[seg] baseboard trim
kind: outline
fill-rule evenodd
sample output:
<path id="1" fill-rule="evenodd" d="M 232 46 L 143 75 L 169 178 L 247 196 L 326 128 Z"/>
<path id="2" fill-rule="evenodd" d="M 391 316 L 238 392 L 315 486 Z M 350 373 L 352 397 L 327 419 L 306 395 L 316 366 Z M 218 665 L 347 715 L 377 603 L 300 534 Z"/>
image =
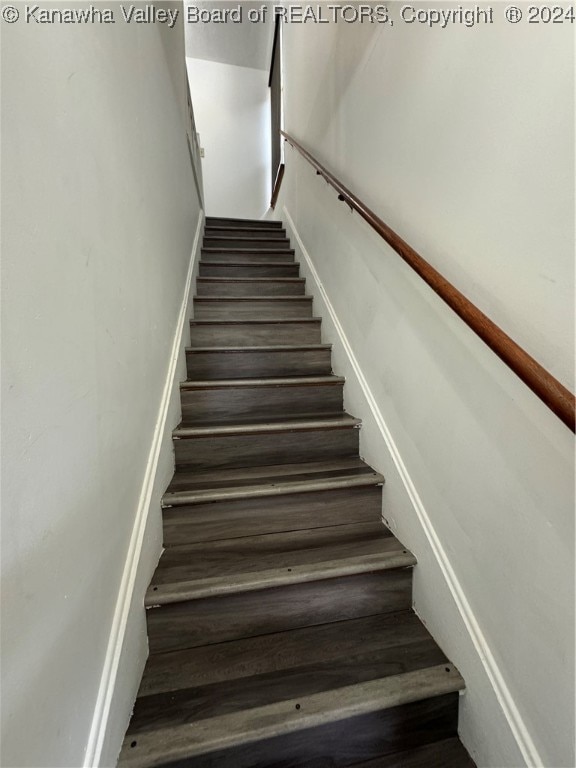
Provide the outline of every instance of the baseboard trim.
<path id="1" fill-rule="evenodd" d="M 100 765 L 124 640 L 126 635 L 129 615 L 134 592 L 146 527 L 151 507 L 151 501 L 172 392 L 177 383 L 175 379 L 184 331 L 193 275 L 198 257 L 204 214 L 200 211 L 184 288 L 183 296 L 178 318 L 162 395 L 145 472 L 115 609 L 91 727 L 83 764 L 84 768 L 95 768 Z"/>
<path id="2" fill-rule="evenodd" d="M 525 724 L 501 672 L 449 560 L 422 500 L 402 459 L 401 455 L 354 353 L 323 284 L 286 205 L 283 205 L 283 212 L 289 229 L 310 271 L 329 314 L 343 349 L 350 363 L 375 422 L 397 470 L 412 506 L 423 529 L 428 542 L 473 645 L 514 738 L 528 768 L 541 768 L 544 764 Z"/>

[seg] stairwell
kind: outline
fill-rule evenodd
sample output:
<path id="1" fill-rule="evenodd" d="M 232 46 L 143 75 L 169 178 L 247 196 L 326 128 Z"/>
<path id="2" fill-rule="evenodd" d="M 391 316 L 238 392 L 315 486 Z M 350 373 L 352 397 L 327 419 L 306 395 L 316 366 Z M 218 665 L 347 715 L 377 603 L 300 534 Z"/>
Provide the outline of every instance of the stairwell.
<path id="1" fill-rule="evenodd" d="M 182 423 L 174 432 L 176 473 L 164 497 L 164 551 L 146 597 L 150 654 L 118 765 L 124 767 L 265 768 L 362 766 L 366 768 L 473 768 L 473 764 L 457 737 L 458 697 L 465 683 L 411 609 L 413 557 L 381 522 L 382 477 L 359 458 L 359 421 L 343 410 L 343 379 L 332 373 L 330 345 L 321 343 L 321 319 L 312 316 L 313 305 L 281 222 L 207 218 L 187 358 L 188 380 L 181 385 Z"/>

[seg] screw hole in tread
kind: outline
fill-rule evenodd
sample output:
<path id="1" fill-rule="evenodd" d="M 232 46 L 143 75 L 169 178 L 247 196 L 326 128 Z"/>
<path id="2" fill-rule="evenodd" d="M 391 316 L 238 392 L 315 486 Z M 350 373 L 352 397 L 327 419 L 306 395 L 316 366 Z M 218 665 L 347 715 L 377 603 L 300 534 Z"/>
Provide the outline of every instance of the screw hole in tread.
<path id="1" fill-rule="evenodd" d="M 130 747 L 131 745 L 131 749 L 132 748 L 136 747 L 137 743 L 137 741 L 132 741 Z"/>
<path id="2" fill-rule="evenodd" d="M 302 707 L 301 706 L 300 704 L 296 704 L 295 706 L 296 710 L 298 710 Z"/>

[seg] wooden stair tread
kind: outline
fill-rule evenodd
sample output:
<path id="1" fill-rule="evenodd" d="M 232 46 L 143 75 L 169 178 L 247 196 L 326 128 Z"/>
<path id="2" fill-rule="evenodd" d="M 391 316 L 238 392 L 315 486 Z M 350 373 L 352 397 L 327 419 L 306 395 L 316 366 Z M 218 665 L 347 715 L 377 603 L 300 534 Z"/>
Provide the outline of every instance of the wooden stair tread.
<path id="1" fill-rule="evenodd" d="M 292 317 L 262 317 L 262 313 L 253 314 L 253 309 L 246 318 L 237 313 L 235 318 L 231 319 L 231 312 L 221 318 L 211 318 L 203 317 L 190 321 L 191 337 L 191 345 L 195 347 L 250 346 L 278 344 L 291 345 L 321 344 L 322 319 L 312 317 L 310 312 L 307 316 L 302 307 L 302 316 Z M 276 361 L 283 366 L 281 371 L 276 371 L 277 374 L 288 373 L 290 369 L 300 370 L 302 361 L 292 359 L 285 362 L 281 360 Z M 330 372 L 325 370 L 317 371 L 324 373 Z M 229 378 L 238 378 L 232 374 Z"/>
<path id="2" fill-rule="evenodd" d="M 297 277 L 299 273 L 299 262 L 284 259 L 257 261 L 247 259 L 241 260 L 235 257 L 234 261 L 224 261 L 216 259 L 208 260 L 201 259 L 199 263 L 199 274 L 204 277 L 222 276 L 231 277 Z"/>
<path id="3" fill-rule="evenodd" d="M 296 344 L 274 345 L 250 346 L 224 346 L 194 347 L 186 347 L 186 353 L 224 352 L 222 353 L 230 352 L 234 353 L 243 352 L 275 352 L 296 351 L 319 350 L 331 350 L 332 344 L 317 343 L 319 344 Z M 272 321 L 264 321 L 268 323 Z"/>
<path id="4" fill-rule="evenodd" d="M 198 295 L 194 297 L 194 320 L 222 320 L 228 323 L 233 320 L 240 322 L 254 320 L 264 321 L 287 320 L 292 319 L 299 320 L 312 318 L 313 301 L 312 297 L 304 295 L 277 295 L 272 294 L 256 296 L 212 296 Z"/>
<path id="5" fill-rule="evenodd" d="M 257 219 L 230 217 L 226 217 L 206 216 L 206 226 L 220 226 L 220 224 L 216 224 L 216 222 L 222 222 L 231 223 L 235 225 L 238 223 L 243 223 L 251 225 L 257 225 L 282 228 L 283 226 L 282 222 L 275 220 Z"/>
<path id="6" fill-rule="evenodd" d="M 271 229 L 267 228 L 225 227 L 210 227 L 205 229 L 202 241 L 205 245 L 214 240 L 221 241 L 244 241 L 252 243 L 258 241 L 262 241 L 266 243 L 280 243 L 287 248 L 291 247 L 290 240 L 285 230 L 278 228 Z"/>
<path id="7" fill-rule="evenodd" d="M 260 283 L 264 285 L 274 282 L 297 283 L 302 283 L 306 282 L 306 278 L 296 277 L 256 277 L 250 278 L 224 277 L 199 276 L 196 280 L 202 283 L 215 283 L 219 284 L 226 283 Z M 292 265 L 295 262 L 288 262 Z"/>
<path id="8" fill-rule="evenodd" d="M 415 650 L 425 647 L 439 654 L 428 658 L 431 663 L 442 663 L 446 660 L 423 625 L 411 610 L 388 614 L 381 614 L 241 639 L 230 642 L 150 655 L 138 694 L 138 698 L 177 690 L 183 688 L 193 688 L 253 677 L 316 665 L 335 664 L 338 660 L 382 651 L 388 654 L 391 675 L 413 669 L 416 658 Z"/>
<path id="9" fill-rule="evenodd" d="M 238 236 L 234 234 L 234 231 L 241 228 L 234 228 L 229 233 L 230 228 L 226 228 L 227 233 L 222 236 L 214 232 L 212 228 L 205 229 L 204 238 L 207 239 L 242 239 L 249 240 L 253 239 L 250 235 Z M 289 245 L 290 239 L 285 235 L 282 237 L 278 237 L 279 240 L 285 240 Z M 250 231 L 258 231 L 259 233 L 266 232 L 266 228 L 257 228 Z M 278 233 L 286 232 L 281 228 L 275 228 L 273 232 Z"/>
<path id="10" fill-rule="evenodd" d="M 299 493 L 312 493 L 337 489 L 354 488 L 375 485 L 379 485 L 384 482 L 384 477 L 377 472 L 372 472 L 363 474 L 347 475 L 339 475 L 335 477 L 318 478 L 313 480 L 303 479 L 287 482 L 261 483 L 257 485 L 237 485 L 229 488 L 223 487 L 216 489 L 167 491 L 162 498 L 162 505 L 164 509 L 171 507 L 198 504 L 204 504 L 217 501 L 230 501 L 234 499 L 251 499 L 278 496 L 284 496 Z M 169 487 L 175 487 L 173 482 Z M 181 471 L 181 475 L 187 474 Z"/>
<path id="11" fill-rule="evenodd" d="M 216 224 L 207 224 L 204 230 L 204 234 L 223 232 L 270 232 L 287 232 L 283 227 L 275 227 L 271 226 L 265 227 L 264 226 L 260 227 L 251 226 L 248 224 L 240 224 L 235 227 L 223 227 Z"/>
<path id="12" fill-rule="evenodd" d="M 263 418 L 258 415 L 239 416 L 235 413 L 225 422 L 208 418 L 200 423 L 181 421 L 176 430 L 184 430 L 195 429 L 210 430 L 222 428 L 230 428 L 230 432 L 219 432 L 218 435 L 239 433 L 246 434 L 254 434 L 272 431 L 301 430 L 305 429 L 305 422 L 313 422 L 315 426 L 310 426 L 309 429 L 325 428 L 327 422 L 341 421 L 345 414 L 341 407 L 339 410 L 325 411 L 319 410 L 301 415 L 273 413 L 273 416 Z M 283 429 L 273 430 L 271 425 L 277 425 Z M 287 424 L 298 425 L 289 428 Z M 198 435 L 185 435 L 189 436 L 200 436 Z M 244 381 L 251 381 L 249 378 Z"/>
<path id="13" fill-rule="evenodd" d="M 304 474 L 305 470 L 300 474 L 261 477 L 258 484 L 252 476 L 244 476 L 240 482 L 236 479 L 230 480 L 204 481 L 204 487 L 199 473 L 181 471 L 176 473 L 162 499 L 162 507 L 169 507 L 248 498 L 259 498 L 269 496 L 280 496 L 299 493 L 310 493 L 341 488 L 355 488 L 373 485 L 381 485 L 384 481 L 384 477 L 368 467 L 366 472 L 350 470 L 328 470 L 323 473 Z M 262 469 L 272 469 L 265 465 Z"/>
<path id="14" fill-rule="evenodd" d="M 136 732 L 129 728 L 119 766 L 157 766 L 167 762 L 213 752 L 310 728 L 323 724 L 336 722 L 360 715 L 458 691 L 463 688 L 462 678 L 452 665 L 443 663 L 416 670 L 304 695 L 238 711 L 174 725 L 168 725 L 138 732 L 135 745 L 131 747 Z"/>
<path id="15" fill-rule="evenodd" d="M 445 656 L 415 615 L 410 610 L 389 614 L 381 614 L 216 644 L 152 655 L 147 665 L 138 694 L 133 733 L 164 725 L 179 724 L 237 710 L 241 706 L 255 706 L 298 696 L 344 687 L 350 683 L 361 682 L 373 676 L 384 678 L 446 663 Z M 173 706 L 176 699 L 185 704 L 183 708 Z"/>
<path id="16" fill-rule="evenodd" d="M 164 503 L 168 502 L 172 494 L 185 492 L 191 496 L 196 493 L 198 500 L 204 502 L 209 494 L 228 493 L 240 493 L 246 488 L 249 494 L 256 489 L 276 488 L 280 485 L 284 486 L 283 491 L 288 493 L 291 488 L 297 493 L 302 484 L 329 482 L 340 479 L 349 480 L 368 477 L 373 482 L 381 483 L 385 479 L 359 458 L 346 458 L 332 461 L 246 467 L 238 469 L 198 472 L 179 471 L 175 473 L 164 498 Z"/>
<path id="17" fill-rule="evenodd" d="M 252 226 L 248 224 L 240 225 L 233 227 L 226 227 L 210 224 L 205 226 L 205 233 L 209 233 L 221 231 L 231 231 L 264 232 L 283 232 L 287 231 L 283 227 L 273 226 Z"/>
<path id="18" fill-rule="evenodd" d="M 260 255 L 269 253 L 274 254 L 281 253 L 295 255 L 295 250 L 288 247 L 279 247 L 259 248 L 257 249 L 245 247 L 236 247 L 231 245 L 225 247 L 212 245 L 212 246 L 203 245 L 201 249 L 202 253 L 208 253 L 229 254 L 232 256 L 246 254 L 255 254 Z M 272 240 L 268 241 L 258 241 L 263 242 L 278 243 L 278 245 L 284 245 L 281 241 Z M 237 240 L 242 238 L 235 238 L 231 237 L 230 240 Z M 254 238 L 251 242 L 257 242 Z M 226 238 L 217 238 L 220 239 L 228 239 Z"/>
<path id="19" fill-rule="evenodd" d="M 257 250 L 242 250 L 202 249 L 199 265 L 203 267 L 220 267 L 227 271 L 216 273 L 231 277 L 236 275 L 234 267 L 265 267 L 269 266 L 278 268 L 285 267 L 291 267 L 290 273 L 282 276 L 299 276 L 299 264 L 295 259 L 295 253 L 282 249 L 272 250 L 261 249 Z M 202 276 L 207 275 L 200 269 Z M 266 274 L 262 276 L 273 276 L 273 274 Z M 239 276 L 248 276 L 244 273 Z"/>
<path id="20" fill-rule="evenodd" d="M 326 386 L 343 384 L 346 380 L 342 377 L 331 374 L 324 376 L 311 376 L 273 377 L 257 379 L 229 379 L 198 381 L 188 381 L 180 383 L 180 389 L 190 390 L 205 389 L 212 389 L 236 387 L 245 388 L 307 386 Z"/>
<path id="21" fill-rule="evenodd" d="M 196 288 L 198 296 L 224 296 L 228 297 L 252 295 L 259 296 L 305 296 L 306 282 L 305 278 L 295 277 L 271 276 L 267 277 L 251 276 L 238 277 L 228 273 L 217 276 L 198 276 Z"/>
<path id="22" fill-rule="evenodd" d="M 227 232 L 222 235 L 215 233 L 210 229 L 205 230 L 204 236 L 204 240 L 217 239 L 222 239 L 226 240 L 230 239 L 235 240 L 253 240 L 252 234 L 238 235 L 234 233 L 240 228 L 226 228 Z M 283 229 L 279 228 L 274 230 L 274 236 L 269 240 L 275 240 L 277 239 L 290 245 L 290 240 Z M 266 228 L 258 228 L 258 234 L 266 233 Z M 266 240 L 265 235 L 262 239 Z"/>
<path id="23" fill-rule="evenodd" d="M 217 422 L 209 425 L 181 426 L 175 429 L 172 434 L 177 467 L 200 471 L 209 469 L 277 464 L 286 461 L 293 463 L 315 461 L 332 458 L 358 457 L 359 453 L 359 433 L 360 421 L 343 412 L 335 418 L 325 413 L 314 418 L 302 417 L 282 421 L 273 419 L 241 424 Z"/>
<path id="24" fill-rule="evenodd" d="M 192 419 L 187 420 L 183 419 L 178 428 L 180 429 L 195 428 L 203 428 L 207 429 L 218 426 L 230 426 L 231 424 L 239 430 L 242 426 L 252 428 L 251 432 L 245 431 L 241 434 L 255 434 L 265 431 L 256 428 L 264 422 L 262 417 L 258 415 L 245 415 L 241 417 L 235 414 L 233 419 L 225 420 L 216 420 L 207 418 L 199 422 Z M 319 409 L 315 411 L 308 411 L 302 418 L 308 418 L 314 421 L 331 420 L 339 418 L 342 414 L 342 410 L 323 411 Z M 273 422 L 279 424 L 293 420 L 295 415 L 278 417 L 275 414 Z"/>
<path id="25" fill-rule="evenodd" d="M 356 488 L 368 485 L 380 485 L 384 480 L 383 476 L 376 472 L 345 475 L 340 474 L 335 477 L 317 478 L 313 480 L 303 479 L 288 482 L 262 483 L 258 485 L 246 485 L 238 484 L 230 488 L 222 487 L 218 490 L 212 489 L 197 491 L 185 490 L 166 492 L 163 497 L 161 505 L 165 508 L 184 505 L 199 504 L 216 501 L 228 501 L 232 499 L 257 498 L 265 496 L 284 496 L 288 494 L 303 493 L 311 493 L 342 488 Z M 182 487 L 177 483 L 182 483 L 182 479 L 176 478 L 169 487 Z M 179 477 L 188 473 L 178 472 Z"/>
<path id="26" fill-rule="evenodd" d="M 257 262 L 235 261 L 207 261 L 200 259 L 199 264 L 201 266 L 206 266 L 222 268 L 233 267 L 246 267 L 250 268 L 269 267 L 299 267 L 299 262 L 293 261 L 279 261 Z M 231 255 L 236 256 L 241 256 L 243 251 L 234 251 Z M 257 255 L 261 255 L 267 251 L 260 251 Z M 246 253 L 254 253 L 251 251 L 246 251 Z M 213 249 L 214 251 L 219 251 L 219 249 Z M 211 276 L 202 276 L 206 278 Z"/>
<path id="27" fill-rule="evenodd" d="M 286 231 L 282 222 L 274 221 L 253 220 L 233 219 L 222 219 L 217 222 L 211 221 L 208 217 L 205 221 L 205 231 L 219 230 L 222 229 L 234 231 L 238 229 L 245 229 L 257 231 L 263 230 L 278 231 Z"/>
<path id="28" fill-rule="evenodd" d="M 361 424 L 361 420 L 345 414 L 336 418 L 329 416 L 325 418 L 279 421 L 270 421 L 253 424 L 244 424 L 236 425 L 232 424 L 195 427 L 178 427 L 173 432 L 173 438 L 178 439 L 184 439 L 200 437 L 232 435 L 262 434 L 301 431 L 311 431 L 333 429 L 344 429 L 357 427 Z"/>
<path id="29" fill-rule="evenodd" d="M 321 376 L 241 378 L 202 380 L 198 370 L 198 380 L 180 385 L 182 412 L 181 426 L 197 426 L 215 424 L 255 424 L 272 420 L 276 421 L 335 418 L 343 415 L 343 405 L 344 379 L 330 375 Z M 258 370 L 248 370 L 245 372 L 256 374 Z M 235 371 L 230 370 L 228 375 L 233 375 Z"/>
<path id="30" fill-rule="evenodd" d="M 292 479 L 288 482 L 261 483 L 257 485 L 246 485 L 238 484 L 231 487 L 221 486 L 216 489 L 167 491 L 163 496 L 162 503 L 163 508 L 237 499 L 271 497 L 276 496 L 318 492 L 337 489 L 355 488 L 383 484 L 383 476 L 375 472 L 370 473 L 343 474 L 310 480 L 306 478 Z M 187 482 L 180 477 L 191 473 L 179 472 L 169 487 L 181 487 Z"/>
<path id="31" fill-rule="evenodd" d="M 146 605 L 156 605 L 223 594 L 256 590 L 374 571 L 413 566 L 416 560 L 390 533 L 380 522 L 374 522 L 259 535 L 170 547 L 164 551 L 146 597 Z"/>
<path id="32" fill-rule="evenodd" d="M 210 224 L 206 223 L 204 230 L 206 232 L 211 232 L 223 230 L 227 231 L 230 230 L 235 231 L 238 229 L 242 229 L 251 232 L 286 232 L 286 229 L 282 225 L 278 226 L 279 222 L 274 221 L 266 222 L 265 221 L 258 224 L 254 224 L 250 222 L 243 222 L 241 221 L 234 225 Z"/>
<path id="33" fill-rule="evenodd" d="M 309 302 L 313 302 L 313 297 L 305 295 L 297 296 L 256 295 L 252 296 L 214 296 L 194 295 L 195 302 L 254 302 L 264 301 L 285 302 L 283 301 L 293 302 L 304 301 Z"/>
<path id="34" fill-rule="evenodd" d="M 233 340 L 213 342 L 206 338 L 203 342 L 197 341 L 196 346 L 186 348 L 187 374 L 187 381 L 203 380 L 248 379 L 260 379 L 266 377 L 304 377 L 312 375 L 328 375 L 332 373 L 331 358 L 331 345 L 307 340 L 287 341 L 282 345 L 277 344 L 270 345 L 270 340 L 260 339 L 261 344 L 252 343 L 242 346 Z"/>
<path id="35" fill-rule="evenodd" d="M 199 325 L 215 325 L 219 326 L 234 325 L 252 325 L 257 326 L 266 324 L 282 325 L 302 323 L 311 324 L 321 324 L 322 320 L 320 317 L 304 317 L 300 318 L 280 318 L 258 319 L 212 319 L 196 318 L 189 321 L 192 326 Z"/>

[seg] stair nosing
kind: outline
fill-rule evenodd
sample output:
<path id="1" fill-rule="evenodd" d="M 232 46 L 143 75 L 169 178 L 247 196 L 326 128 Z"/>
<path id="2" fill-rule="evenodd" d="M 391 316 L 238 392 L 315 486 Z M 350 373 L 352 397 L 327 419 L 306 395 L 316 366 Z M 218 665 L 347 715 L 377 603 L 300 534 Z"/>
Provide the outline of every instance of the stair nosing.
<path id="1" fill-rule="evenodd" d="M 217 229 L 223 229 L 242 230 L 242 227 L 235 227 L 231 228 L 225 227 L 216 227 L 212 225 L 204 229 L 204 236 L 207 236 L 211 238 L 221 236 L 217 234 L 210 234 L 210 230 Z M 271 231 L 278 232 L 286 232 L 286 228 L 280 227 L 273 228 L 267 227 L 261 227 L 257 228 L 252 228 L 247 231 L 251 232 L 255 231 L 262 232 L 267 232 Z M 233 234 L 223 236 L 227 239 L 253 239 L 248 236 L 243 237 L 239 237 Z M 289 237 L 285 236 L 277 239 L 290 241 Z M 208 231 L 209 235 L 205 235 Z"/>
<path id="2" fill-rule="evenodd" d="M 272 267 L 300 266 L 299 262 L 295 261 L 279 262 L 281 261 L 271 262 L 239 262 L 217 261 L 208 261 L 200 259 L 199 264 L 200 266 L 205 265 L 223 267 Z"/>
<path id="3" fill-rule="evenodd" d="M 266 228 L 262 227 L 258 228 L 236 227 L 217 227 L 211 226 L 204 229 L 204 238 L 209 240 L 220 237 L 243 239 L 249 237 L 249 239 L 276 240 L 282 241 L 289 239 L 284 228 Z M 277 237 L 273 236 L 277 233 L 281 236 Z M 263 236 L 259 238 L 260 233 Z"/>
<path id="4" fill-rule="evenodd" d="M 152 609 L 159 606 L 202 599 L 269 589 L 362 574 L 413 567 L 417 561 L 413 554 L 402 548 L 398 541 L 398 550 L 374 554 L 359 555 L 311 564 L 295 565 L 290 568 L 274 569 L 239 573 L 202 579 L 153 585 L 149 585 L 145 598 L 145 608 Z"/>
<path id="5" fill-rule="evenodd" d="M 283 226 L 282 222 L 277 220 L 255 219 L 244 218 L 234 217 L 206 216 L 205 220 L 207 226 L 209 226 L 208 222 L 218 221 L 245 222 L 254 223 L 279 224 Z"/>
<path id="6" fill-rule="evenodd" d="M 332 374 L 320 376 L 265 377 L 250 379 L 221 379 L 190 381 L 180 383 L 180 390 L 226 389 L 236 387 L 243 388 L 274 387 L 307 386 L 327 386 L 344 384 L 346 378 Z"/>
<path id="7" fill-rule="evenodd" d="M 206 232 L 203 238 L 203 245 L 210 247 L 210 243 L 215 240 L 246 242 L 254 243 L 261 242 L 266 244 L 271 243 L 277 243 L 290 246 L 290 240 L 285 233 L 275 238 L 271 233 L 278 232 L 282 230 L 266 230 L 262 229 L 248 230 L 240 230 L 237 228 L 228 231 L 236 232 L 239 234 L 234 234 L 230 236 L 219 233 Z M 256 233 L 262 233 L 267 236 L 260 236 Z"/>
<path id="8" fill-rule="evenodd" d="M 280 318 L 258 319 L 235 319 L 237 320 L 221 319 L 195 318 L 190 320 L 190 324 L 216 324 L 221 325 L 244 324 L 292 324 L 306 322 L 319 324 L 323 321 L 321 317 L 303 317 L 301 318 Z"/>
<path id="9" fill-rule="evenodd" d="M 269 296 L 216 296 L 206 296 L 194 295 L 194 302 L 211 302 L 234 301 L 244 302 L 253 301 L 272 301 L 277 302 L 286 301 L 290 302 L 299 301 L 313 302 L 313 297 L 308 295 L 286 296 L 271 295 Z"/>
<path id="10" fill-rule="evenodd" d="M 261 498 L 340 490 L 350 488 L 365 487 L 382 485 L 385 481 L 384 476 L 377 472 L 352 475 L 343 475 L 339 477 L 322 478 L 314 480 L 287 481 L 272 483 L 262 482 L 247 486 L 240 486 L 215 489 L 204 489 L 189 491 L 180 491 L 166 492 L 162 498 L 162 507 L 166 509 L 181 506 L 192 506 L 197 504 L 255 498 Z"/>
<path id="11" fill-rule="evenodd" d="M 298 420 L 282 422 L 267 421 L 255 424 L 207 426 L 199 427 L 178 427 L 172 431 L 172 439 L 187 439 L 241 435 L 259 435 L 286 432 L 298 432 L 346 429 L 357 429 L 361 424 L 361 420 L 350 416 L 341 418 L 321 420 L 320 419 Z"/>
<path id="12" fill-rule="evenodd" d="M 276 254 L 281 253 L 287 256 L 295 256 L 295 251 L 284 248 L 202 248 L 202 253 L 209 255 L 211 254 L 223 256 L 268 256 L 271 254 Z M 273 261 L 272 264 L 296 264 L 295 260 L 286 262 L 280 261 Z M 250 264 L 267 264 L 270 262 L 264 261 L 251 261 Z M 228 264 L 232 262 L 223 261 L 216 262 L 222 264 Z M 208 261 L 209 264 L 214 264 L 214 261 Z"/>
<path id="13" fill-rule="evenodd" d="M 282 248 L 248 248 L 243 245 L 236 246 L 214 245 L 204 245 L 206 238 L 200 249 L 212 253 L 215 251 L 219 253 L 223 251 L 225 252 L 240 253 L 244 252 L 249 253 L 264 251 L 265 254 L 268 251 L 282 251 L 288 253 L 295 253 L 295 249 L 290 247 L 290 241 L 286 238 L 287 242 L 283 243 L 281 237 L 275 239 L 271 238 L 268 240 L 264 237 L 259 238 L 255 237 L 209 237 L 208 242 L 211 240 L 243 240 L 261 243 L 275 243 L 288 247 Z"/>
<path id="14" fill-rule="evenodd" d="M 252 346 L 225 346 L 203 347 L 186 347 L 184 352 L 189 353 L 199 352 L 204 353 L 209 353 L 214 352 L 218 353 L 253 352 L 259 352 L 263 351 L 268 352 L 305 351 L 316 351 L 321 350 L 326 351 L 332 349 L 332 344 L 318 344 L 274 345 Z"/>
<path id="15" fill-rule="evenodd" d="M 290 239 L 287 237 L 270 238 L 262 237 L 262 238 L 234 235 L 223 235 L 217 234 L 213 235 L 209 234 L 205 234 L 203 240 L 204 243 L 217 240 L 248 242 L 277 242 L 281 243 L 285 240 L 284 244 L 290 245 Z"/>
<path id="16" fill-rule="evenodd" d="M 228 227 L 224 227 L 211 224 L 205 226 L 204 232 L 211 232 L 215 230 L 223 230 L 227 231 L 232 230 L 250 232 L 284 232 L 286 231 L 285 227 L 271 227 L 273 226 L 265 227 L 244 226 Z"/>
<path id="17" fill-rule="evenodd" d="M 270 704 L 239 712 L 205 719 L 186 724 L 150 730 L 139 734 L 137 740 L 139 749 L 127 749 L 118 768 L 154 768 L 170 761 L 189 758 L 331 723 L 463 690 L 465 686 L 464 681 L 454 665 L 446 663 L 382 678 Z"/>
<path id="18" fill-rule="evenodd" d="M 281 282 L 294 283 L 299 282 L 304 283 L 307 279 L 300 277 L 256 277 L 250 278 L 226 277 L 204 276 L 198 276 L 196 281 L 205 282 L 214 282 L 219 284 L 225 282 L 238 283 L 249 282 L 259 282 L 263 283 L 274 282 Z"/>

